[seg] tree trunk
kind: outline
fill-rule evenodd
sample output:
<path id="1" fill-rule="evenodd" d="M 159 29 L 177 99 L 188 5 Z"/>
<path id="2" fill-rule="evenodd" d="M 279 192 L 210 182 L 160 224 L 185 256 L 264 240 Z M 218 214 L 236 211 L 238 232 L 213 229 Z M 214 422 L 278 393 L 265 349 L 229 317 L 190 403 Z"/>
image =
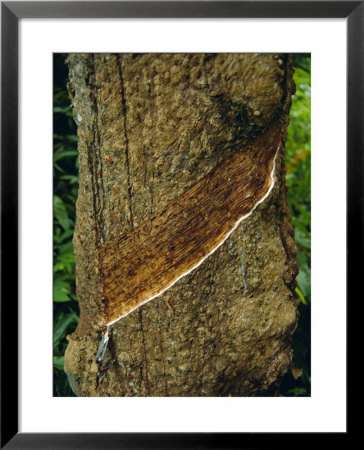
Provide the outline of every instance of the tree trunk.
<path id="1" fill-rule="evenodd" d="M 101 368 L 96 363 L 95 354 L 101 339 L 104 311 L 99 295 L 103 288 L 97 252 L 124 232 L 131 232 L 181 198 L 191 186 L 203 181 L 216 168 L 238 152 L 246 152 L 274 123 L 285 141 L 293 85 L 290 55 L 261 54 L 76 54 L 69 56 L 70 80 L 69 89 L 72 97 L 74 117 L 78 125 L 80 174 L 74 246 L 76 258 L 76 280 L 81 316 L 77 331 L 70 337 L 65 359 L 65 369 L 73 389 L 80 396 L 231 396 L 272 395 L 280 377 L 288 367 L 292 356 L 291 339 L 297 320 L 296 304 L 292 294 L 297 272 L 296 251 L 286 195 L 284 147 L 279 150 L 275 160 L 275 184 L 268 196 L 257 206 L 210 256 L 161 295 L 139 307 L 112 325 L 108 349 Z M 251 164 L 257 171 L 261 163 L 253 158 Z"/>

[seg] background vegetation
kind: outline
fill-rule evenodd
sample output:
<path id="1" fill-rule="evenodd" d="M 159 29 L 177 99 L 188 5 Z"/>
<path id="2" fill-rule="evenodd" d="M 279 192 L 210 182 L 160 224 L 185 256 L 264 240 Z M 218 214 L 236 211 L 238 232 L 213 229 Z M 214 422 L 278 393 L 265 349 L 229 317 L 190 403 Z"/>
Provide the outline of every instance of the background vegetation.
<path id="1" fill-rule="evenodd" d="M 54 217 L 53 228 L 53 263 L 54 281 L 53 285 L 54 319 L 53 349 L 54 375 L 53 391 L 54 396 L 74 396 L 63 370 L 64 360 L 64 354 L 67 344 L 66 335 L 74 331 L 77 325 L 79 316 L 79 309 L 75 289 L 75 258 L 73 250 L 72 238 L 75 222 L 75 206 L 77 197 L 78 185 L 77 130 L 72 116 L 67 87 L 68 70 L 65 61 L 66 55 L 54 53 L 53 80 L 54 78 L 53 93 L 54 98 L 53 135 L 53 211 Z"/>
<path id="2" fill-rule="evenodd" d="M 72 116 L 67 88 L 68 71 L 65 61 L 67 54 L 54 54 L 54 120 L 53 125 L 54 139 L 53 143 L 54 159 L 53 169 L 54 191 L 54 243 L 53 250 L 54 262 L 53 266 L 54 276 L 54 333 L 53 338 L 54 358 L 54 396 L 74 396 L 63 371 L 64 355 L 67 344 L 66 335 L 72 333 L 77 326 L 79 315 L 79 309 L 75 289 L 75 259 L 73 251 L 72 239 L 75 222 L 75 208 L 78 185 L 77 132 Z M 311 291 L 310 280 L 311 254 L 310 250 L 311 242 L 310 208 L 311 200 L 311 149 L 310 145 L 311 135 L 311 60 L 309 54 L 294 54 L 296 93 L 293 98 L 286 150 L 288 196 L 295 232 L 300 270 L 297 279 L 296 297 L 299 303 L 300 321 L 293 338 L 294 357 L 292 367 L 283 378 L 280 389 L 280 396 L 310 396 L 310 309 Z"/>

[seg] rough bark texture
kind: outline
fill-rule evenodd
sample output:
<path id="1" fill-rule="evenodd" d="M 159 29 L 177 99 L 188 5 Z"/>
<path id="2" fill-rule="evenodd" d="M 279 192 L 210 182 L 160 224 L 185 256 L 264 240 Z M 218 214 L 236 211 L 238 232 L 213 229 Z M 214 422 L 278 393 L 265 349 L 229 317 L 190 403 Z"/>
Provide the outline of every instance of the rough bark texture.
<path id="1" fill-rule="evenodd" d="M 239 396 L 271 394 L 280 375 L 288 368 L 292 354 L 291 337 L 296 325 L 297 313 L 292 291 L 297 270 L 292 226 L 286 199 L 284 149 L 279 152 L 276 162 L 276 183 L 270 195 L 231 235 L 219 249 L 194 270 L 159 297 L 144 305 L 113 325 L 105 366 L 97 388 L 96 377 L 98 369 L 94 356 L 100 340 L 100 329 L 103 323 L 97 250 L 123 232 L 134 229 L 153 214 L 159 212 L 233 153 L 248 146 L 275 121 L 285 137 L 293 87 L 291 62 L 289 55 L 259 54 L 109 54 L 78 54 L 69 56 L 70 84 L 75 119 L 78 124 L 80 171 L 80 182 L 74 243 L 77 265 L 77 290 L 81 311 L 80 323 L 75 333 L 70 336 L 65 361 L 65 369 L 75 392 L 81 396 Z"/>

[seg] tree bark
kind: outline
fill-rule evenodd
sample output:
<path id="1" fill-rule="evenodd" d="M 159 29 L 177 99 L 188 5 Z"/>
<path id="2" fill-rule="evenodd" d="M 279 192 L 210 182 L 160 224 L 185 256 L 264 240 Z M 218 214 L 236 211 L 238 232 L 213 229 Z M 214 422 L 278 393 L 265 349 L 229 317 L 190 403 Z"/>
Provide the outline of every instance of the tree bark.
<path id="1" fill-rule="evenodd" d="M 270 194 L 204 262 L 158 297 L 138 308 L 114 324 L 102 371 L 96 365 L 95 354 L 100 341 L 103 318 L 98 251 L 122 233 L 133 230 L 164 209 L 235 152 L 243 152 L 274 123 L 285 140 L 293 89 L 291 57 L 284 54 L 75 54 L 69 56 L 70 84 L 74 117 L 78 125 L 80 174 L 74 246 L 76 258 L 76 283 L 81 315 L 77 330 L 69 339 L 65 360 L 65 369 L 73 389 L 80 396 L 235 396 L 272 395 L 292 356 L 291 339 L 297 320 L 296 304 L 292 292 L 297 272 L 296 253 L 286 194 L 284 152 L 283 145 L 276 156 L 275 183 Z"/>

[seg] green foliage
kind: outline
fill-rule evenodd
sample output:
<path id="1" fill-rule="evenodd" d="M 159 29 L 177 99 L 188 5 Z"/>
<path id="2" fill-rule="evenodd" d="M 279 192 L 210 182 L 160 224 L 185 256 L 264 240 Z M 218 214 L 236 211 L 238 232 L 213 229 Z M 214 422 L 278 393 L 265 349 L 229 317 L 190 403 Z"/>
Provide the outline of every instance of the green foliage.
<path id="1" fill-rule="evenodd" d="M 73 233 L 75 222 L 75 205 L 77 196 L 78 184 L 77 136 L 75 124 L 73 120 L 66 86 L 67 76 L 67 68 L 65 64 L 65 55 L 54 54 L 54 102 L 53 169 L 53 211 L 54 219 L 53 242 L 53 286 L 54 316 L 53 351 L 54 373 L 54 396 L 73 396 L 63 369 L 64 361 L 64 354 L 67 344 L 66 336 L 74 331 L 78 322 L 79 311 L 77 299 L 75 292 L 75 259 L 72 242 Z"/>
<path id="2" fill-rule="evenodd" d="M 72 333 L 78 324 L 79 311 L 75 289 L 75 262 L 72 239 L 75 222 L 75 206 L 77 195 L 78 179 L 77 137 L 66 86 L 67 80 L 67 68 L 65 64 L 66 55 L 54 54 L 54 221 L 54 343 L 54 396 L 74 396 L 63 370 L 65 349 L 67 344 L 66 335 Z M 300 270 L 297 279 L 296 295 L 299 301 L 300 321 L 293 338 L 294 356 L 294 366 L 302 369 L 302 373 L 296 380 L 290 372 L 286 374 L 281 383 L 281 396 L 310 396 L 310 328 L 311 272 L 311 233 L 310 216 L 311 194 L 311 107 L 310 54 L 294 54 L 296 93 L 293 98 L 286 150 L 288 197 L 295 233 Z"/>
<path id="3" fill-rule="evenodd" d="M 287 396 L 310 396 L 310 312 L 311 290 L 311 72 L 310 68 L 311 62 L 310 54 L 295 54 L 293 59 L 295 68 L 294 79 L 296 86 L 296 92 L 292 99 L 291 118 L 286 146 L 286 157 L 287 173 L 286 180 L 288 188 L 288 199 L 295 231 L 295 238 L 298 251 L 297 259 L 299 264 L 299 273 L 297 277 L 297 287 L 295 291 L 300 302 L 299 307 L 300 318 L 298 327 L 293 337 L 294 365 L 302 370 L 302 374 L 295 380 L 291 371 L 285 376 L 281 385 L 281 394 Z"/>

